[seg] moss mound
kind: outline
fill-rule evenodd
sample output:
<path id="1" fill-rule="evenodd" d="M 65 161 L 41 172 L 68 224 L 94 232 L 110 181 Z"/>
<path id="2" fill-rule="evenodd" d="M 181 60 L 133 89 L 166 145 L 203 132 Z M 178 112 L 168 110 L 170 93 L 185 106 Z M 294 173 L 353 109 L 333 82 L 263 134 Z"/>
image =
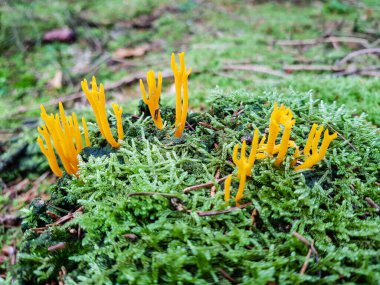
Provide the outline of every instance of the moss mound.
<path id="1" fill-rule="evenodd" d="M 380 249 L 379 212 L 375 205 L 371 206 L 367 201 L 380 201 L 379 183 L 380 139 L 377 130 L 361 117 L 353 117 L 342 108 L 312 100 L 311 94 L 300 94 L 290 91 L 285 94 L 248 94 L 244 92 L 226 94 L 217 89 L 208 104 L 208 112 L 190 114 L 184 137 L 174 140 L 172 127 L 159 132 L 141 105 L 139 117 L 128 115 L 124 117 L 125 141 L 117 151 L 107 147 L 94 126 L 88 126 L 96 147 L 84 149 L 81 156 L 79 178 L 64 176 L 51 188 L 52 195 L 49 201 L 35 200 L 25 214 L 23 227 L 25 231 L 19 258 L 18 279 L 22 284 L 44 284 L 49 281 L 63 279 L 66 284 L 225 284 L 233 283 L 254 284 L 279 284 L 310 283 L 327 284 L 348 282 L 374 284 L 380 280 Z M 331 131 L 336 130 L 341 136 L 331 144 L 325 159 L 311 171 L 295 172 L 290 165 L 291 152 L 282 167 L 274 167 L 271 158 L 255 162 L 252 177 L 248 179 L 241 208 L 234 208 L 234 203 L 226 204 L 223 199 L 223 184 L 216 183 L 215 196 L 210 195 L 210 187 L 183 193 L 185 187 L 216 180 L 215 175 L 219 170 L 221 178 L 236 170 L 230 158 L 234 144 L 251 137 L 255 127 L 265 134 L 274 101 L 283 103 L 293 111 L 296 121 L 291 137 L 303 148 L 312 123 L 324 124 Z M 162 109 L 163 118 L 170 126 L 173 122 L 173 109 Z M 232 196 L 236 194 L 238 181 L 232 181 Z M 307 268 L 305 262 L 308 251 L 310 255 Z"/>

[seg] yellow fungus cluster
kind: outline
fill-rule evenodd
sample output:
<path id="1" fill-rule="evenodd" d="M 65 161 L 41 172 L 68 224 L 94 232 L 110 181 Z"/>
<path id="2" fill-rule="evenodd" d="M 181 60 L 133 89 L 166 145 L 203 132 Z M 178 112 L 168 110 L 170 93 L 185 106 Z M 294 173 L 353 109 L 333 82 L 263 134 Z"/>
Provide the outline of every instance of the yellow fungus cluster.
<path id="1" fill-rule="evenodd" d="M 91 83 L 91 90 L 89 89 L 88 84 L 85 78 L 81 83 L 82 88 L 94 112 L 97 124 L 102 135 L 112 147 L 117 148 L 120 146 L 119 142 L 115 140 L 112 134 L 107 117 L 105 101 L 105 95 L 103 83 L 98 87 L 96 82 L 96 78 L 93 76 Z M 122 122 L 122 108 L 116 104 L 113 104 L 113 108 L 117 122 L 118 140 L 122 140 L 124 137 Z"/>
<path id="2" fill-rule="evenodd" d="M 272 157 L 277 154 L 274 164 L 278 167 L 283 161 L 289 148 L 295 148 L 291 165 L 295 166 L 298 158 L 302 155 L 299 148 L 292 139 L 290 141 L 291 130 L 295 123 L 291 110 L 282 105 L 279 108 L 275 101 L 273 111 L 270 117 L 269 132 L 268 139 L 266 143 L 266 136 L 264 135 L 259 144 L 258 142 L 259 138 L 257 129 L 255 129 L 250 155 L 247 159 L 245 155 L 246 147 L 246 141 L 243 141 L 241 151 L 240 159 L 237 158 L 238 150 L 239 145 L 235 145 L 232 157 L 233 161 L 237 167 L 237 176 L 240 180 L 238 191 L 235 200 L 237 204 L 242 199 L 247 176 L 250 176 L 255 159 L 263 159 L 267 157 Z M 322 160 L 325 156 L 331 141 L 337 138 L 337 133 L 330 135 L 327 129 L 325 132 L 323 140 L 319 151 L 318 146 L 324 127 L 313 124 L 308 137 L 303 153 L 306 161 L 295 167 L 295 170 L 299 170 L 311 168 Z M 230 188 L 232 175 L 229 175 L 225 182 L 224 200 L 227 202 L 230 198 Z M 279 144 L 275 144 L 281 130 L 283 129 L 281 140 Z"/>
<path id="3" fill-rule="evenodd" d="M 278 154 L 274 165 L 278 166 L 282 163 L 289 147 L 294 147 L 295 145 L 294 141 L 290 140 L 291 129 L 295 123 L 291 110 L 282 105 L 278 108 L 276 101 L 274 104 L 274 109 L 270 117 L 269 131 L 268 140 L 265 145 L 265 135 L 260 143 L 258 159 L 263 159 L 268 156 L 272 157 L 274 154 Z M 283 132 L 280 144 L 276 145 L 276 141 L 281 129 L 281 125 L 283 128 Z"/>
<path id="4" fill-rule="evenodd" d="M 232 158 L 234 163 L 238 167 L 237 177 L 240 178 L 239 186 L 238 191 L 235 198 L 236 203 L 239 203 L 243 196 L 246 181 L 246 177 L 251 175 L 252 168 L 255 162 L 258 147 L 259 135 L 257 127 L 254 132 L 250 154 L 247 159 L 246 154 L 246 142 L 244 139 L 241 149 L 240 156 L 240 160 L 238 157 L 238 153 L 239 145 L 237 144 L 235 145 Z M 225 201 L 228 201 L 230 198 L 230 186 L 232 177 L 231 175 L 226 179 L 225 186 Z"/>
<path id="5" fill-rule="evenodd" d="M 186 71 L 185 57 L 185 53 L 183 52 L 178 54 L 179 60 L 179 67 L 176 62 L 174 52 L 171 56 L 171 67 L 173 72 L 176 97 L 176 106 L 175 111 L 176 115 L 175 122 L 175 131 L 174 136 L 178 138 L 182 136 L 186 123 L 188 108 L 188 78 L 191 72 L 191 68 Z M 162 129 L 163 125 L 159 105 L 159 100 L 161 95 L 162 85 L 162 74 L 158 72 L 158 80 L 157 85 L 153 70 L 147 72 L 148 97 L 142 80 L 140 80 L 140 87 L 144 103 L 148 106 L 151 116 L 158 129 Z"/>
<path id="6" fill-rule="evenodd" d="M 148 97 L 142 80 L 140 80 L 140 87 L 142 94 L 143 102 L 148 106 L 150 113 L 157 128 L 161 130 L 163 127 L 163 123 L 159 107 L 159 102 L 161 94 L 162 86 L 162 73 L 158 71 L 158 80 L 156 84 L 156 81 L 154 72 L 155 71 L 151 70 L 147 72 Z"/>
<path id="7" fill-rule="evenodd" d="M 318 150 L 318 146 L 320 138 L 324 128 L 322 125 L 318 129 L 318 124 L 313 124 L 308 137 L 307 142 L 303 151 L 305 157 L 305 161 L 300 165 L 294 168 L 298 170 L 310 168 L 320 162 L 325 156 L 328 148 L 330 144 L 333 140 L 337 138 L 337 133 L 330 135 L 327 129 L 326 129 L 322 143 L 319 152 Z M 312 152 L 310 155 L 310 151 Z"/>
<path id="8" fill-rule="evenodd" d="M 48 115 L 43 105 L 41 105 L 41 116 L 45 124 L 38 128 L 38 131 L 45 141 L 46 147 L 44 144 L 42 138 L 38 136 L 37 141 L 42 152 L 47 159 L 50 167 L 55 175 L 61 177 L 63 173 L 58 164 L 54 150 L 53 145 L 61 161 L 61 162 L 67 173 L 72 174 L 77 174 L 78 170 L 78 155 L 83 148 L 82 136 L 77 119 L 77 115 L 73 112 L 71 116 L 66 117 L 62 103 L 60 101 L 59 106 L 59 114 L 52 114 Z M 90 146 L 90 142 L 86 122 L 82 116 L 82 123 L 85 142 L 85 146 Z"/>

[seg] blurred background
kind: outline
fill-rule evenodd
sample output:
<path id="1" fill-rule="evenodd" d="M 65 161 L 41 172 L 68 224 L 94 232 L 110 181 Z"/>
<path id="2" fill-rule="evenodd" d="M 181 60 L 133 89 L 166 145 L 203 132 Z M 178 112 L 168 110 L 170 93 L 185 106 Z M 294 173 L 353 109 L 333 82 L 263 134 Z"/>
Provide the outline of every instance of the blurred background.
<path id="1" fill-rule="evenodd" d="M 161 0 L 66 0 L 0 0 L 0 190 L 0 239 L 3 252 L 0 256 L 0 275 L 6 275 L 5 261 L 11 262 L 20 232 L 19 209 L 36 197 L 46 197 L 45 190 L 55 180 L 35 142 L 39 120 L 39 104 L 44 104 L 48 111 L 56 111 L 59 101 L 63 101 L 66 111 L 74 110 L 91 121 L 95 121 L 80 88 L 80 81 L 95 75 L 98 81 L 105 83 L 107 101 L 120 103 L 128 113 L 137 113 L 136 107 L 141 96 L 138 81 L 150 69 L 170 75 L 170 56 L 172 52 L 186 52 L 186 64 L 194 69 L 190 79 L 190 108 L 194 110 L 207 109 L 206 99 L 215 87 L 228 91 L 244 89 L 254 93 L 272 91 L 288 92 L 292 89 L 306 92 L 311 90 L 315 97 L 330 103 L 345 104 L 356 116 L 365 112 L 370 123 L 377 127 L 380 122 L 380 5 L 378 0 L 348 1 L 339 0 L 305 1 L 182 0 L 177 1 Z M 163 105 L 174 103 L 173 80 L 169 77 L 164 80 Z"/>

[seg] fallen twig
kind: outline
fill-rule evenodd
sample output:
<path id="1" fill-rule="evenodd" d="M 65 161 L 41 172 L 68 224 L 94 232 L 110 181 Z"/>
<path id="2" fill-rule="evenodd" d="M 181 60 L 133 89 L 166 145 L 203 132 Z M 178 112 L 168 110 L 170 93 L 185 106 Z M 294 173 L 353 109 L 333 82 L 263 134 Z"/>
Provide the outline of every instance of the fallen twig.
<path id="1" fill-rule="evenodd" d="M 39 234 L 43 232 L 50 227 L 54 226 L 61 225 L 73 219 L 75 213 L 83 212 L 84 208 L 83 206 L 79 208 L 72 213 L 68 213 L 68 214 L 58 219 L 58 220 L 51 224 L 47 224 L 46 226 L 37 228 L 32 228 L 29 230 L 31 230 Z"/>
<path id="2" fill-rule="evenodd" d="M 230 209 L 215 211 L 197 211 L 196 213 L 200 216 L 211 216 L 223 214 L 228 213 L 230 213 L 236 210 L 245 208 L 253 204 L 251 203 L 253 202 L 248 202 L 248 203 L 241 205 L 229 208 Z"/>
<path id="3" fill-rule="evenodd" d="M 212 197 L 214 197 L 216 193 L 216 187 L 214 184 L 211 188 L 210 195 Z M 219 179 L 220 177 L 220 169 L 217 169 L 215 176 L 215 179 Z"/>
<path id="4" fill-rule="evenodd" d="M 367 197 L 365 199 L 368 204 L 372 207 L 378 210 L 379 212 L 380 210 L 380 206 L 374 202 L 371 198 Z"/>
<path id="5" fill-rule="evenodd" d="M 247 71 L 251 71 L 256 73 L 260 73 L 274 76 L 284 78 L 286 78 L 288 75 L 283 72 L 279 70 L 275 70 L 268 66 L 260 65 L 226 65 L 221 68 L 224 70 L 234 70 Z"/>
<path id="6" fill-rule="evenodd" d="M 224 278 L 230 282 L 231 284 L 235 284 L 238 282 L 230 276 L 226 271 L 220 268 L 218 268 L 218 270 Z"/>
<path id="7" fill-rule="evenodd" d="M 350 142 L 340 133 L 334 128 L 329 124 L 327 122 L 327 126 L 330 128 L 340 136 L 353 150 L 358 151 L 358 149 Z"/>
<path id="8" fill-rule="evenodd" d="M 192 186 L 188 187 L 183 190 L 183 193 L 188 193 L 194 190 L 197 190 L 205 188 L 209 188 L 213 186 L 215 182 L 214 181 L 210 181 L 210 182 L 205 183 Z M 217 183 L 223 182 L 226 178 L 227 180 L 228 174 L 227 176 L 217 179 L 216 180 Z"/>
<path id="9" fill-rule="evenodd" d="M 309 247 L 313 254 L 315 255 L 316 260 L 317 262 L 319 257 L 318 253 L 313 244 L 300 234 L 297 232 L 293 232 L 293 236 L 294 236 L 299 240 Z"/>
<path id="10" fill-rule="evenodd" d="M 60 249 L 64 249 L 66 247 L 66 243 L 65 242 L 61 242 L 57 244 L 52 246 L 48 247 L 48 251 L 50 252 L 55 251 Z"/>
<path id="11" fill-rule="evenodd" d="M 353 37 L 341 37 L 329 36 L 331 37 L 323 38 L 312 39 L 298 40 L 278 40 L 274 42 L 275 45 L 288 46 L 301 46 L 314 45 L 326 43 L 354 43 L 359 44 L 366 48 L 370 47 L 370 45 L 366 39 Z"/>
<path id="12" fill-rule="evenodd" d="M 380 54 L 380 48 L 367 48 L 365 49 L 354 51 L 348 54 L 342 59 L 338 61 L 336 65 L 340 65 L 344 64 L 348 61 L 358 56 L 364 55 L 367 54 Z"/>
<path id="13" fill-rule="evenodd" d="M 289 72 L 306 71 L 326 71 L 335 72 L 344 71 L 345 69 L 344 67 L 332 65 L 306 65 L 300 64 L 298 65 L 284 65 L 283 68 L 285 72 Z"/>
<path id="14" fill-rule="evenodd" d="M 216 131 L 220 130 L 204 122 L 198 122 L 198 124 L 207 128 L 211 129 L 215 131 Z"/>
<path id="15" fill-rule="evenodd" d="M 174 198 L 178 197 L 176 196 L 178 195 L 165 193 L 153 192 L 133 192 L 135 193 L 130 193 L 127 195 L 128 197 L 137 196 L 152 196 L 157 195 L 165 197 Z"/>
<path id="16" fill-rule="evenodd" d="M 0 216 L 0 225 L 4 226 L 8 228 L 18 226 L 21 222 L 21 218 L 17 216 L 13 215 L 3 215 L 5 216 Z"/>
<path id="17" fill-rule="evenodd" d="M 313 250 L 309 249 L 308 253 L 305 259 L 305 261 L 300 271 L 300 275 L 302 275 L 306 272 L 308 265 L 310 256 L 311 256 L 312 251 Z"/>

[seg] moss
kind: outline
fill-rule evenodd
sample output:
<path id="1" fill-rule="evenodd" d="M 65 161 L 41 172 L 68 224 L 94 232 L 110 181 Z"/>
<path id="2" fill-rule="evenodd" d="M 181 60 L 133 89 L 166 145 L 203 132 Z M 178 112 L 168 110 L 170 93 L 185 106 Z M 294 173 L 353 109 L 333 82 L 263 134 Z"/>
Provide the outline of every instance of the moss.
<path id="1" fill-rule="evenodd" d="M 19 257 L 18 278 L 21 282 L 45 283 L 57 279 L 62 265 L 66 267 L 65 284 L 184 284 L 229 284 L 220 272 L 226 272 L 239 283 L 247 284 L 288 283 L 323 284 L 352 282 L 374 284 L 379 280 L 379 214 L 364 200 L 367 196 L 376 201 L 380 200 L 377 183 L 380 152 L 378 131 L 361 117 L 354 117 L 344 109 L 315 100 L 308 94 L 289 91 L 285 94 L 276 93 L 252 94 L 240 91 L 229 94 L 217 89 L 208 104 L 209 112 L 188 114 L 188 126 L 182 139 L 172 139 L 172 110 L 164 109 L 162 113 L 168 126 L 158 133 L 147 113 L 141 112 L 140 119 L 124 116 L 124 129 L 131 130 L 119 149 L 111 151 L 100 148 L 85 149 L 82 153 L 79 178 L 66 176 L 58 180 L 58 184 L 52 187 L 52 198 L 43 205 L 61 216 L 82 206 L 85 210 L 68 223 L 49 229 L 38 235 L 29 229 L 25 232 Z M 293 110 L 297 122 L 291 136 L 298 144 L 304 146 L 311 123 L 324 124 L 331 131 L 333 127 L 341 136 L 333 142 L 324 161 L 310 171 L 296 172 L 289 166 L 291 157 L 279 168 L 273 167 L 273 161 L 269 159 L 256 162 L 252 178 L 248 179 L 243 203 L 252 202 L 251 206 L 224 214 L 209 216 L 200 216 L 195 212 L 224 210 L 235 205 L 226 205 L 223 199 L 223 185 L 217 185 L 215 197 L 211 197 L 209 189 L 203 189 L 184 194 L 182 190 L 186 187 L 213 180 L 218 168 L 222 177 L 235 170 L 231 161 L 232 147 L 244 137 L 252 136 L 254 126 L 265 134 L 274 100 L 284 104 Z M 296 231 L 314 243 L 318 256 L 312 256 L 305 274 L 299 274 L 309 248 L 291 234 Z M 24 220 L 30 223 L 29 228 L 51 223 L 45 212 L 36 210 L 36 201 Z M 47 246 L 65 241 L 70 246 L 55 252 L 47 252 Z M 71 235 L 70 230 L 80 225 L 83 235 Z M 237 181 L 232 181 L 232 195 L 236 195 Z"/>

